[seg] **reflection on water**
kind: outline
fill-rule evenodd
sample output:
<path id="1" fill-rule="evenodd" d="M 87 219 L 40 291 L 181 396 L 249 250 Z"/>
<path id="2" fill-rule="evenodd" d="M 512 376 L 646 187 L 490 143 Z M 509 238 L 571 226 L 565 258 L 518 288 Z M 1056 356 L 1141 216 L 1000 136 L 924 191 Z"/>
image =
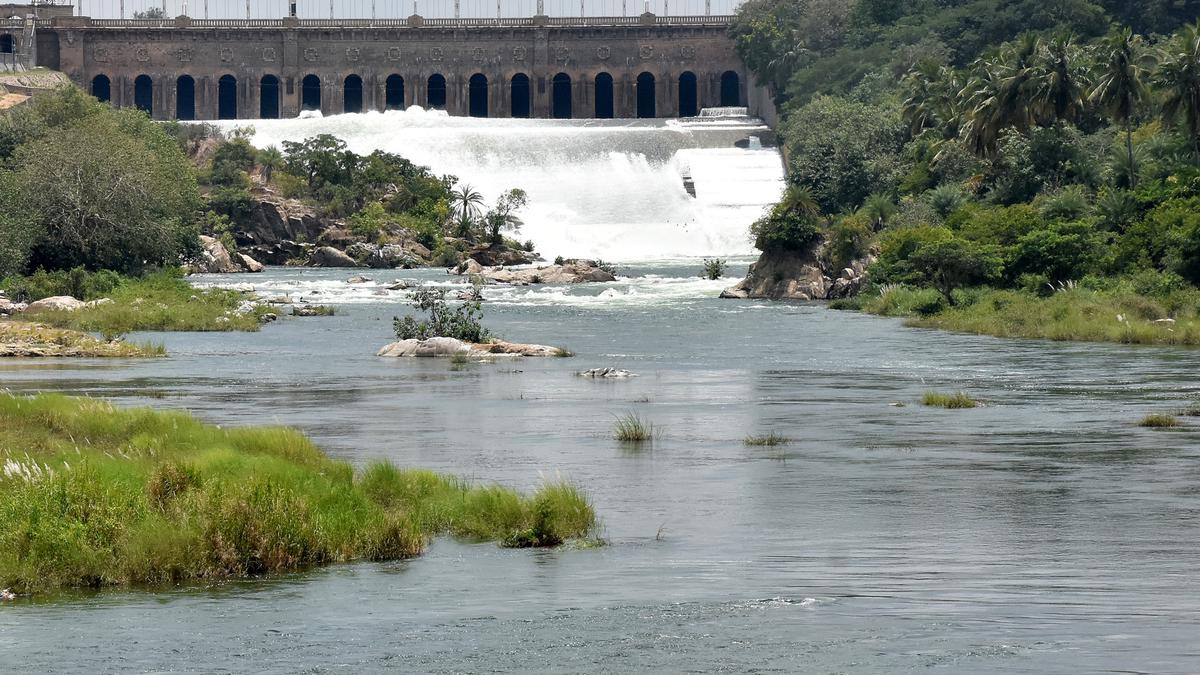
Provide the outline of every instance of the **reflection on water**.
<path id="1" fill-rule="evenodd" d="M 372 354 L 389 339 L 392 316 L 406 311 L 402 294 L 379 296 L 344 283 L 349 272 L 282 270 L 242 279 L 276 295 L 308 284 L 340 309 L 335 318 L 284 319 L 253 335 L 175 334 L 159 336 L 171 358 L 114 364 L 9 362 L 0 373 L 0 386 L 20 391 L 55 390 L 116 398 L 122 403 L 187 408 L 218 424 L 296 424 L 330 451 L 359 465 L 381 457 L 526 489 L 558 471 L 586 486 L 604 520 L 607 548 L 529 553 L 439 539 L 423 558 L 402 563 L 342 565 L 272 580 L 144 593 L 75 594 L 0 608 L 0 655 L 6 667 L 25 671 L 248 670 L 436 671 L 539 670 L 570 672 L 700 669 L 871 672 L 944 667 L 952 672 L 1196 671 L 1200 666 L 1200 579 L 1194 563 L 1200 550 L 1200 423 L 1178 433 L 1136 428 L 1138 418 L 1200 398 L 1200 351 L 1015 341 L 906 329 L 896 322 L 809 306 L 719 301 L 691 262 L 630 267 L 617 283 L 566 289 L 486 289 L 485 320 L 503 336 L 567 346 L 579 356 L 453 368 L 445 362 L 380 360 Z M 631 453 L 609 438 L 614 416 L 633 410 L 663 430 L 652 447 Z M 944 411 L 918 404 L 928 389 L 966 390 L 987 403 L 977 410 Z M 368 272 L 378 286 L 399 279 L 459 283 L 441 272 Z M 599 383 L 573 373 L 601 365 L 631 369 L 641 377 Z M 789 447 L 748 448 L 741 439 L 771 430 L 796 440 Z"/>

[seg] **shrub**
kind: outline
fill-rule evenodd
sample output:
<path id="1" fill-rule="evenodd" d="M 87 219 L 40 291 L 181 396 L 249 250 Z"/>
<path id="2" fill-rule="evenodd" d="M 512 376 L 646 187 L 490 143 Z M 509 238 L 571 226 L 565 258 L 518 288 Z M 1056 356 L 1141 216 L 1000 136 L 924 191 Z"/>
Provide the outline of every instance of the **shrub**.
<path id="1" fill-rule="evenodd" d="M 477 301 L 463 303 L 452 309 L 445 300 L 446 289 L 420 288 L 414 292 L 413 306 L 420 311 L 428 313 L 428 319 L 419 320 L 411 316 L 400 318 L 394 318 L 394 326 L 397 338 L 401 340 L 414 339 L 422 340 L 434 337 L 448 337 L 472 343 L 481 343 L 489 336 L 489 332 L 482 326 L 481 320 L 482 316 L 481 303 Z"/>
<path id="2" fill-rule="evenodd" d="M 722 259 L 712 258 L 714 259 L 704 259 L 703 263 L 704 267 L 703 276 L 710 280 L 715 280 L 719 279 L 723 276 L 727 266 L 727 262 Z"/>
<path id="3" fill-rule="evenodd" d="M 872 229 L 869 224 L 864 218 L 857 216 L 847 216 L 837 220 L 829 231 L 827 247 L 828 253 L 832 267 L 837 270 L 847 267 L 853 261 L 866 255 L 868 251 L 868 246 L 873 234 Z"/>
<path id="4" fill-rule="evenodd" d="M 1144 417 L 1139 421 L 1138 426 L 1149 428 L 1176 428 L 1182 425 L 1176 417 L 1171 415 L 1161 414 L 1151 414 Z"/>
<path id="5" fill-rule="evenodd" d="M 748 436 L 743 440 L 743 444 L 747 446 L 760 446 L 771 447 L 785 445 L 791 443 L 790 439 L 774 432 L 771 432 L 765 435 L 754 435 Z"/>
<path id="6" fill-rule="evenodd" d="M 641 443 L 652 440 L 654 436 L 654 424 L 642 419 L 637 413 L 630 412 L 618 418 L 614 428 L 614 438 L 619 441 L 629 443 Z"/>
<path id="7" fill-rule="evenodd" d="M 755 246 L 761 251 L 788 250 L 805 250 L 821 238 L 818 218 L 820 209 L 811 192 L 802 188 L 789 188 L 783 199 L 766 214 L 751 225 L 751 233 L 754 238 Z"/>
<path id="8" fill-rule="evenodd" d="M 927 193 L 926 199 L 930 205 L 939 216 L 944 219 L 967 204 L 968 198 L 960 187 L 948 184 L 939 186 Z"/>

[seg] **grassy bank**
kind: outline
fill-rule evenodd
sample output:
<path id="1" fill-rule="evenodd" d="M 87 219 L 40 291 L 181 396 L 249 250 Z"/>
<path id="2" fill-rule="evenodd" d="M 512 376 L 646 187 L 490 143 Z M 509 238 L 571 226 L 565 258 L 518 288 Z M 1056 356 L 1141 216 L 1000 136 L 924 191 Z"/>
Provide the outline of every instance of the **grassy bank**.
<path id="1" fill-rule="evenodd" d="M 1200 345 L 1200 293 L 1181 292 L 1162 300 L 1123 291 L 1099 291 L 1072 287 L 1043 298 L 1028 292 L 975 289 L 957 292 L 955 306 L 948 306 L 934 290 L 893 287 L 877 295 L 838 305 L 842 308 L 860 309 L 877 315 L 907 317 L 906 325 L 1002 337 L 1034 338 L 1061 341 L 1084 341 L 1163 345 Z"/>
<path id="2" fill-rule="evenodd" d="M 10 298 L 25 295 L 34 300 L 51 295 L 71 295 L 83 300 L 106 298 L 112 301 L 69 312 L 44 312 L 36 315 L 37 320 L 57 327 L 98 333 L 110 337 L 137 331 L 257 331 L 261 324 L 260 317 L 270 311 L 267 307 L 247 302 L 248 294 L 224 289 L 199 290 L 193 287 L 173 269 L 140 278 L 121 277 L 107 273 L 90 274 L 75 283 L 69 282 L 69 273 L 44 274 L 4 280 L 4 287 Z"/>
<path id="3" fill-rule="evenodd" d="M 54 328 L 40 324 L 16 321 L 0 321 L 0 357 L 109 357 L 126 358 L 162 356 L 166 351 L 159 345 L 140 345 L 117 341 L 107 342 L 77 331 Z"/>
<path id="4" fill-rule="evenodd" d="M 23 593 L 65 588 L 237 578 L 355 559 L 388 560 L 419 555 L 429 537 L 445 533 L 477 541 L 500 541 L 512 546 L 553 545 L 567 539 L 588 537 L 596 527 L 595 515 L 585 496 L 568 483 L 547 483 L 530 496 L 496 486 L 480 486 L 430 472 L 377 464 L 357 475 L 348 463 L 332 461 L 300 433 L 280 428 L 223 429 L 200 422 L 185 413 L 118 409 L 99 401 L 58 396 L 20 397 L 0 394 L 0 556 L 0 585 Z"/>

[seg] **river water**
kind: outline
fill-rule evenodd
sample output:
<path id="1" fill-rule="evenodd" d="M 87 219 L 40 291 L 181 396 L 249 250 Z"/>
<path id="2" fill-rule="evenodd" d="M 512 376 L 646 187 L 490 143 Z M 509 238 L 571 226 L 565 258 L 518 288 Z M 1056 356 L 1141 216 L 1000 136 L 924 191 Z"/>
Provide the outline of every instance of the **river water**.
<path id="1" fill-rule="evenodd" d="M 420 559 L 386 564 L 347 564 L 266 580 L 185 587 L 165 592 L 111 591 L 19 600 L 0 607 L 0 669 L 28 672 L 337 672 L 624 671 L 885 672 L 936 669 L 946 672 L 1197 672 L 1200 668 L 1200 423 L 1180 432 L 1150 431 L 1134 425 L 1145 414 L 1172 410 L 1200 397 L 1200 350 L 1006 340 L 904 328 L 899 322 L 806 305 L 717 300 L 751 259 L 734 257 L 727 280 L 701 281 L 696 259 L 631 260 L 616 283 L 568 288 L 486 288 L 485 321 L 501 336 L 569 347 L 577 357 L 456 366 L 444 362 L 384 360 L 373 355 L 389 338 L 391 317 L 405 311 L 403 293 L 383 290 L 391 282 L 458 284 L 441 270 L 367 272 L 369 285 L 346 284 L 350 271 L 277 269 L 252 277 L 204 277 L 198 284 L 252 283 L 266 295 L 288 293 L 338 305 L 336 317 L 282 320 L 255 334 L 157 334 L 171 357 L 146 361 L 7 362 L 0 365 L 0 385 L 21 392 L 50 390 L 115 399 L 120 404 L 184 408 L 219 424 L 290 424 L 303 429 L 332 454 L 360 465 L 380 457 L 529 490 L 544 476 L 568 476 L 594 498 L 607 547 L 520 552 L 440 538 Z M 610 439 L 614 417 L 632 410 L 653 422 L 660 433 L 651 447 L 627 448 Z M 923 408 L 918 401 L 929 390 L 966 390 L 988 405 L 964 412 Z M 641 376 L 620 382 L 583 379 L 575 372 L 602 365 L 628 368 Z M 784 448 L 746 448 L 743 437 L 773 431 L 796 440 Z"/>

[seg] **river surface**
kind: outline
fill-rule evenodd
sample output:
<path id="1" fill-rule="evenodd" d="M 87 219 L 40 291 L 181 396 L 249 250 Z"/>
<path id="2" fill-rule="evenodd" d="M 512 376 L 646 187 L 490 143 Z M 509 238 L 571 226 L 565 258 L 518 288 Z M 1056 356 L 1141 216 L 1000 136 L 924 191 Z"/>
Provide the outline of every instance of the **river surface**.
<path id="1" fill-rule="evenodd" d="M 1200 351 L 1004 340 L 903 328 L 898 322 L 805 305 L 723 301 L 713 297 L 724 283 L 696 279 L 696 262 L 628 265 L 617 283 L 589 287 L 487 290 L 486 321 L 505 337 L 568 346 L 577 357 L 454 367 L 442 361 L 381 360 L 372 354 L 388 340 L 391 316 L 405 311 L 401 294 L 373 295 L 392 280 L 453 283 L 443 272 L 379 272 L 366 287 L 346 284 L 346 271 L 274 270 L 254 278 L 206 278 L 203 283 L 251 282 L 268 294 L 288 292 L 335 301 L 336 317 L 282 320 L 257 334 L 161 334 L 171 358 L 145 361 L 7 362 L 0 383 L 16 391 L 55 391 L 111 398 L 122 404 L 186 408 L 218 424 L 294 424 L 332 453 L 360 465 L 380 457 L 527 489 L 559 473 L 587 488 L 603 521 L 607 546 L 591 550 L 517 551 L 440 539 L 419 559 L 391 564 L 346 564 L 270 580 L 188 587 L 164 593 L 112 591 L 17 602 L 0 609 L 0 660 L 12 670 L 80 672 L 200 671 L 357 672 L 388 669 L 441 672 L 518 671 L 575 672 L 663 671 L 872 672 L 937 669 L 953 672 L 1194 672 L 1200 669 L 1200 433 L 1141 430 L 1133 424 L 1146 413 L 1170 410 L 1200 396 Z M 625 448 L 609 438 L 614 416 L 636 410 L 660 429 L 652 448 Z M 963 412 L 923 408 L 918 399 L 928 389 L 970 391 L 988 406 Z M 573 373 L 600 365 L 629 368 L 640 378 L 595 382 Z M 796 440 L 783 448 L 745 448 L 742 437 L 772 430 Z"/>
<path id="2" fill-rule="evenodd" d="M 717 300 L 751 262 L 747 226 L 782 189 L 777 153 L 730 148 L 754 123 L 574 123 L 449 120 L 412 112 L 257 123 L 256 144 L 267 145 L 323 132 L 338 133 L 358 152 L 389 148 L 474 183 L 493 196 L 506 187 L 525 187 L 533 202 L 523 230 L 545 255 L 599 255 L 625 261 L 616 283 L 572 287 L 486 288 L 485 323 L 504 338 L 567 346 L 577 357 L 469 365 L 377 358 L 407 297 L 384 288 L 395 281 L 462 286 L 443 271 L 367 271 L 371 284 L 350 285 L 351 271 L 276 269 L 254 276 L 197 278 L 198 285 L 252 283 L 263 296 L 290 295 L 337 306 L 337 317 L 281 320 L 258 333 L 134 335 L 166 344 L 169 358 L 138 361 L 7 361 L 0 364 L 0 388 L 106 397 L 120 404 L 186 409 L 222 425 L 285 424 L 301 428 L 333 455 L 360 466 L 380 458 L 527 490 L 559 474 L 581 485 L 596 503 L 606 547 L 521 552 L 439 538 L 420 559 L 339 565 L 266 580 L 20 599 L 0 606 L 0 670 L 26 672 L 710 672 L 1200 672 L 1200 421 L 1179 432 L 1140 429 L 1135 421 L 1200 400 L 1200 350 L 1006 340 L 904 328 L 899 322 L 808 305 Z M 610 439 L 614 419 L 632 410 L 657 425 L 653 446 L 630 448 Z M 928 409 L 919 404 L 927 390 L 968 391 L 987 406 L 962 412 Z M 696 275 L 703 254 L 732 256 L 728 278 L 710 283 Z M 628 368 L 641 376 L 618 382 L 580 378 L 577 371 L 604 366 Z M 742 438 L 771 431 L 795 439 L 783 448 L 746 447 Z M 699 194 L 692 201 L 679 179 L 690 171 Z"/>

